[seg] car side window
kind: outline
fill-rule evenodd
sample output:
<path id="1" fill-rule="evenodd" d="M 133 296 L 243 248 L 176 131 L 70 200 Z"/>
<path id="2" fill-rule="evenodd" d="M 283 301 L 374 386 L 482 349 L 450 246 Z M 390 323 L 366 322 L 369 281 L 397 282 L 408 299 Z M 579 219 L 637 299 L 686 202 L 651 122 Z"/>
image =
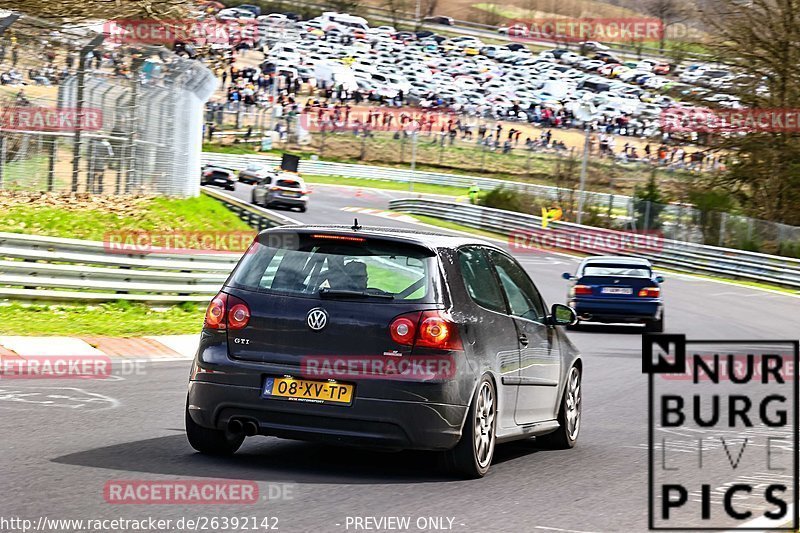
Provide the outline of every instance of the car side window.
<path id="1" fill-rule="evenodd" d="M 544 304 L 538 291 L 528 275 L 517 263 L 504 254 L 490 249 L 489 253 L 508 300 L 512 315 L 536 321 L 544 319 L 546 315 Z"/>
<path id="2" fill-rule="evenodd" d="M 471 299 L 480 306 L 490 310 L 502 313 L 507 313 L 505 302 L 499 285 L 492 271 L 492 267 L 486 255 L 480 248 L 472 247 L 458 249 L 458 255 L 461 274 L 466 289 Z"/>

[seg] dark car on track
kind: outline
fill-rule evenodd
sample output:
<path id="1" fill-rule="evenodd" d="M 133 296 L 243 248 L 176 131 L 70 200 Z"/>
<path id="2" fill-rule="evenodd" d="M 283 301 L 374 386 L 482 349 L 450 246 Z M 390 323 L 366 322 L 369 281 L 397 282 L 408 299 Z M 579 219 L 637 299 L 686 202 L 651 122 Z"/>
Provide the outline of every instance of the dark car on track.
<path id="1" fill-rule="evenodd" d="M 575 445 L 580 427 L 582 360 L 559 326 L 574 323 L 575 315 L 571 308 L 557 303 L 548 309 L 532 280 L 515 259 L 497 246 L 475 239 L 384 228 L 365 228 L 338 226 L 291 226 L 262 231 L 209 305 L 196 358 L 192 366 L 186 409 L 186 430 L 190 444 L 201 453 L 224 455 L 236 452 L 246 436 L 263 435 L 387 449 L 437 450 L 447 468 L 467 477 L 482 477 L 490 467 L 496 443 L 535 436 L 542 447 L 570 448 Z"/>
<path id="2" fill-rule="evenodd" d="M 643 323 L 647 331 L 662 332 L 664 327 L 664 311 L 660 288 L 663 278 L 653 272 L 651 263 L 647 259 L 629 257 L 609 256 L 598 256 L 584 259 L 580 264 L 575 274 L 564 273 L 562 277 L 572 282 L 568 294 L 568 303 L 575 310 L 579 321 L 610 323 Z"/>
<path id="3" fill-rule="evenodd" d="M 222 187 L 229 190 L 235 190 L 235 184 L 234 171 L 230 169 L 207 165 L 202 168 L 201 175 L 201 185 L 212 185 Z"/>

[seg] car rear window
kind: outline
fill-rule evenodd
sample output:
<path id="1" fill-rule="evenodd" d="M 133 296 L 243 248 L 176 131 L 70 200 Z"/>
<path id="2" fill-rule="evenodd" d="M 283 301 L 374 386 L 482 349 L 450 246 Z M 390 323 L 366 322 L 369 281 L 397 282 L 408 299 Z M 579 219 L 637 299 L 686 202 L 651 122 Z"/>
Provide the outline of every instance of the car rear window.
<path id="1" fill-rule="evenodd" d="M 298 181 L 292 180 L 281 179 L 279 180 L 278 180 L 276 185 L 280 187 L 295 188 L 300 188 L 300 185 Z"/>
<path id="2" fill-rule="evenodd" d="M 432 251 L 417 246 L 380 239 L 365 238 L 333 234 L 276 233 L 263 233 L 245 254 L 231 276 L 228 285 L 246 290 L 280 293 L 318 298 L 357 298 L 374 299 L 376 303 L 396 301 L 432 301 L 431 277 L 435 271 L 435 259 Z"/>
<path id="3" fill-rule="evenodd" d="M 645 266 L 631 265 L 622 265 L 604 264 L 602 265 L 588 265 L 583 268 L 583 276 L 618 276 L 641 277 L 651 278 L 651 269 Z"/>

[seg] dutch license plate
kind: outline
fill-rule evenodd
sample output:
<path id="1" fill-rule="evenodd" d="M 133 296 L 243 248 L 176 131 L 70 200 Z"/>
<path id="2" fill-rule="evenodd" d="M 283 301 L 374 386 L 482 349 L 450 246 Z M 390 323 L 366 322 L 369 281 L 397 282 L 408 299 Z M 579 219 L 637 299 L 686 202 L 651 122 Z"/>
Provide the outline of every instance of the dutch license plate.
<path id="1" fill-rule="evenodd" d="M 306 401 L 314 403 L 321 403 L 352 404 L 354 386 L 350 384 L 336 383 L 321 381 L 300 380 L 288 377 L 268 377 L 265 381 L 262 396 L 300 401 Z"/>
<path id="2" fill-rule="evenodd" d="M 601 289 L 601 293 L 606 294 L 615 294 L 628 295 L 632 294 L 632 288 L 626 287 L 604 287 Z"/>

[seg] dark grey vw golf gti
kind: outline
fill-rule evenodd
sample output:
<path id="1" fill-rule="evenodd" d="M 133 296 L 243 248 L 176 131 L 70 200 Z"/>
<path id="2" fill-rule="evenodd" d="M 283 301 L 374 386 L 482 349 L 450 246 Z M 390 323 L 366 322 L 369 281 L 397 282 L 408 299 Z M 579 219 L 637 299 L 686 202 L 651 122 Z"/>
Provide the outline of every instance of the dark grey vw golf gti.
<path id="1" fill-rule="evenodd" d="M 516 261 L 503 250 L 478 239 L 356 226 L 289 226 L 261 232 L 208 308 L 198 352 L 191 371 L 186 411 L 186 429 L 190 445 L 206 454 L 234 454 L 246 436 L 263 435 L 392 449 L 440 450 L 444 464 L 463 477 L 481 477 L 490 469 L 496 443 L 535 436 L 544 447 L 572 448 L 580 430 L 582 360 L 559 326 L 572 324 L 576 317 L 571 308 L 557 303 L 548 310 L 534 283 Z"/>

